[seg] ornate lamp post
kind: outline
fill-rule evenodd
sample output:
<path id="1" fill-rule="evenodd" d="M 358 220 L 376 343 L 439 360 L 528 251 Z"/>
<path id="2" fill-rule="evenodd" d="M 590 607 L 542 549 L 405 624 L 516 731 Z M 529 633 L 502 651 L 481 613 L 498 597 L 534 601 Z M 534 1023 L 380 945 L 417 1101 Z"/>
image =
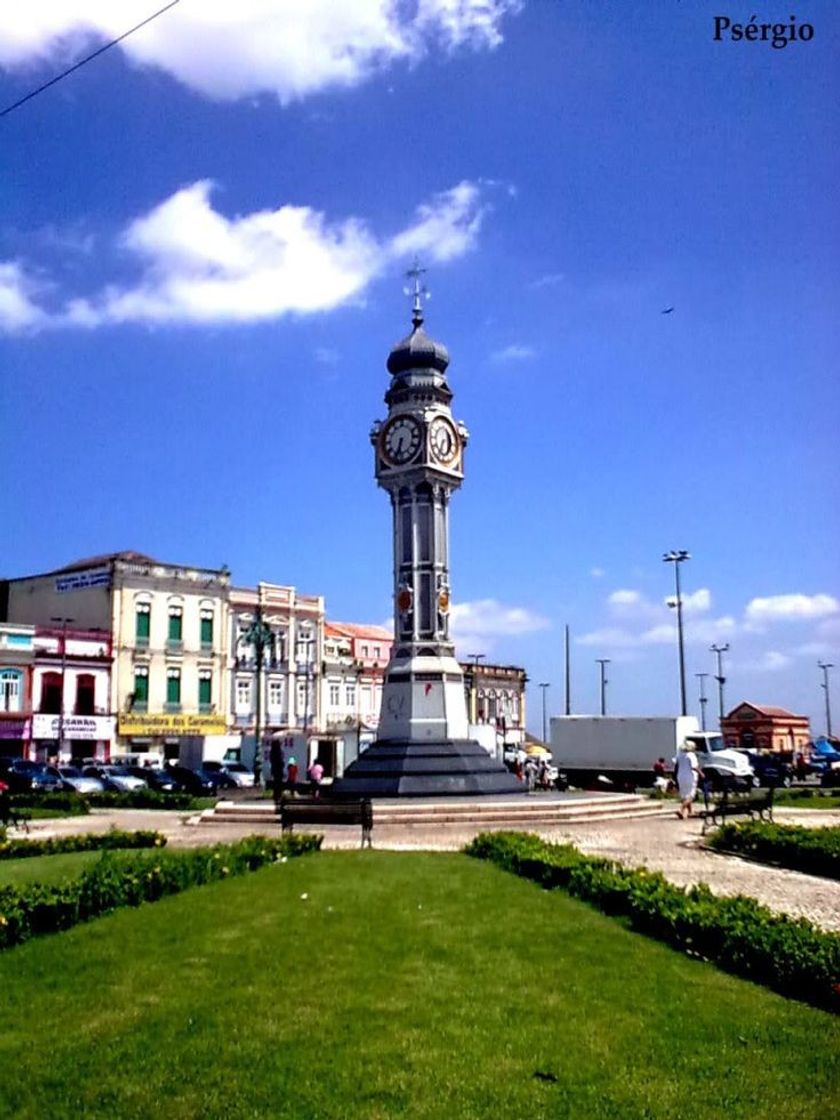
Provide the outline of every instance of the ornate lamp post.
<path id="1" fill-rule="evenodd" d="M 75 620 L 71 617 L 57 616 L 52 616 L 51 621 L 60 624 L 62 629 L 61 652 L 61 674 L 59 720 L 58 725 L 58 759 L 60 763 L 64 744 L 64 720 L 65 698 L 65 683 L 67 652 L 67 626 Z M 45 762 L 47 760 L 45 751 Z"/>
<path id="2" fill-rule="evenodd" d="M 674 564 L 676 597 L 673 605 L 676 607 L 677 615 L 681 708 L 681 715 L 687 715 L 687 705 L 685 671 L 683 626 L 682 615 L 682 602 L 680 580 L 680 564 L 690 559 L 690 554 L 684 550 L 673 550 L 662 555 L 663 562 L 669 562 Z"/>
<path id="3" fill-rule="evenodd" d="M 275 647 L 275 635 L 263 618 L 261 604 L 257 604 L 254 618 L 241 636 L 242 641 L 253 646 L 255 653 L 255 678 L 256 690 L 255 713 L 255 746 L 254 771 L 255 785 L 260 783 L 262 764 L 262 683 L 265 650 L 269 648 L 273 651 Z"/>
<path id="4" fill-rule="evenodd" d="M 541 682 L 538 687 L 542 690 L 542 741 L 545 745 L 547 733 L 547 724 L 546 701 L 547 691 L 550 687 L 550 682 Z"/>

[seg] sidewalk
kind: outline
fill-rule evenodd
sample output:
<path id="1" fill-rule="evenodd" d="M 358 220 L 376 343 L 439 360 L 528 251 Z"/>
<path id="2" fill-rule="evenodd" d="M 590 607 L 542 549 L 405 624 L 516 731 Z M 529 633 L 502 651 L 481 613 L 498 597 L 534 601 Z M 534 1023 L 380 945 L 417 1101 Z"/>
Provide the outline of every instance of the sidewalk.
<path id="1" fill-rule="evenodd" d="M 588 854 L 601 855 L 634 866 L 644 866 L 661 872 L 672 882 L 682 886 L 705 881 L 715 893 L 723 895 L 744 894 L 755 898 L 776 911 L 807 918 L 826 929 L 840 931 L 840 882 L 769 867 L 705 850 L 701 845 L 701 819 L 654 818 L 565 825 L 561 828 L 537 830 L 547 841 L 572 843 Z M 155 829 L 165 834 L 170 845 L 188 847 L 231 842 L 255 832 L 277 836 L 276 825 L 186 823 L 197 818 L 182 812 L 147 810 L 95 810 L 87 817 L 58 818 L 31 822 L 29 836 L 33 839 L 92 832 L 103 832 L 114 826 L 123 829 Z M 374 829 L 373 844 L 378 850 L 459 850 L 481 830 L 477 827 L 436 825 L 414 827 L 386 825 Z M 778 809 L 774 815 L 778 823 L 794 823 L 812 827 L 840 825 L 840 813 L 817 811 Z M 357 849 L 361 841 L 357 828 L 318 828 L 327 849 Z"/>

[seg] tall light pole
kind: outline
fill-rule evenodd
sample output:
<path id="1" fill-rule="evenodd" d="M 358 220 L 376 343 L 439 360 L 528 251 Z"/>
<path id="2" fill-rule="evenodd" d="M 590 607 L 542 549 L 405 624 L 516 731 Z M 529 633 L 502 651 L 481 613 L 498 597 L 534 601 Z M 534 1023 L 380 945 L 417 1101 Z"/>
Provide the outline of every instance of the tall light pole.
<path id="1" fill-rule="evenodd" d="M 483 653 L 471 653 L 466 656 L 474 662 L 471 674 L 470 703 L 470 716 L 471 722 L 477 723 L 477 671 L 479 662 L 487 656 Z"/>
<path id="2" fill-rule="evenodd" d="M 729 652 L 730 647 L 728 642 L 720 646 L 714 644 L 710 647 L 710 651 L 716 653 L 717 663 L 717 674 L 715 678 L 718 684 L 719 708 L 719 719 L 722 723 L 724 716 L 724 686 L 726 679 L 723 673 L 722 657 L 723 653 Z"/>
<path id="3" fill-rule="evenodd" d="M 706 707 L 708 700 L 705 694 L 705 680 L 709 674 L 704 672 L 694 674 L 699 679 L 699 701 L 701 716 L 701 730 L 706 731 Z"/>
<path id="4" fill-rule="evenodd" d="M 600 658 L 596 660 L 600 667 L 600 716 L 606 716 L 606 686 L 608 682 L 606 675 L 606 665 L 609 664 L 611 659 L 605 658 Z"/>
<path id="5" fill-rule="evenodd" d="M 542 691 L 542 741 L 544 745 L 547 740 L 547 716 L 546 701 L 547 691 L 550 687 L 550 682 L 540 682 L 539 687 Z"/>
<path id="6" fill-rule="evenodd" d="M 829 685 L 828 670 L 834 667 L 832 663 L 824 663 L 820 661 L 818 664 L 823 673 L 823 682 L 821 686 L 825 693 L 825 703 L 826 717 L 827 737 L 832 738 L 831 710 L 830 705 Z"/>
<path id="7" fill-rule="evenodd" d="M 571 695 L 570 672 L 570 634 L 569 625 L 565 624 L 564 644 L 565 650 L 565 716 L 571 715 Z"/>
<path id="8" fill-rule="evenodd" d="M 691 558 L 689 553 L 684 550 L 672 550 L 662 556 L 663 562 L 674 563 L 675 580 L 678 641 L 680 680 L 681 715 L 687 715 L 687 704 L 685 674 L 683 627 L 682 616 L 682 602 L 680 580 L 680 565 Z"/>
<path id="9" fill-rule="evenodd" d="M 64 723 L 65 689 L 66 660 L 67 646 L 67 626 L 75 620 L 73 618 L 61 616 L 52 616 L 51 621 L 60 624 L 62 629 L 61 650 L 61 669 L 60 702 L 58 729 L 58 758 L 60 763 L 64 742 Z"/>
<path id="10" fill-rule="evenodd" d="M 255 705 L 255 743 L 254 772 L 255 786 L 260 784 L 262 762 L 262 681 L 265 649 L 270 647 L 274 649 L 275 635 L 263 618 L 262 605 L 258 602 L 253 620 L 242 634 L 240 639 L 254 647 L 255 655 L 256 698 Z"/>

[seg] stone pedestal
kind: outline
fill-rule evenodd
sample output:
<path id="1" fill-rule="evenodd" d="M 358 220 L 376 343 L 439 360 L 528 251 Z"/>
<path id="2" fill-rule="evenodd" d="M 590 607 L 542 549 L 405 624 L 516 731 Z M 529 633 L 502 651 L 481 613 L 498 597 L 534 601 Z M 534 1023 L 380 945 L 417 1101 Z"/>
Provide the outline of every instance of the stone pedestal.
<path id="1" fill-rule="evenodd" d="M 332 783 L 331 794 L 338 797 L 411 797 L 519 794 L 525 792 L 523 783 L 518 780 L 477 742 L 465 739 L 441 741 L 391 740 L 375 742 L 346 769 L 344 776 Z"/>

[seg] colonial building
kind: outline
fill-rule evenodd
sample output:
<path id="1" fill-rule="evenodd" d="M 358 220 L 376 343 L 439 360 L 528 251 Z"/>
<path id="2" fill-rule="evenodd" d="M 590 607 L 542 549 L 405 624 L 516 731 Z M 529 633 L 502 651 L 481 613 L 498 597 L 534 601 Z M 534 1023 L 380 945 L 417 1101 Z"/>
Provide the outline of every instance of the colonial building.
<path id="1" fill-rule="evenodd" d="M 35 628 L 31 626 L 0 623 L 0 754 L 9 756 L 26 757 L 31 730 L 32 673 L 34 661 L 34 642 Z"/>
<path id="2" fill-rule="evenodd" d="M 229 715 L 227 686 L 229 573 L 226 568 L 210 569 L 163 563 L 137 552 L 120 552 L 87 559 L 48 573 L 5 581 L 0 586 L 0 620 L 110 633 L 111 666 L 109 696 L 105 705 L 94 697 L 94 704 L 116 719 L 114 753 L 141 752 L 160 757 L 177 757 L 189 742 L 226 732 Z"/>
<path id="3" fill-rule="evenodd" d="M 256 589 L 232 588 L 230 592 L 230 702 L 234 727 L 243 738 L 243 761 L 250 765 L 254 757 L 254 743 L 262 744 L 261 761 L 266 766 L 270 741 L 282 738 L 286 754 L 297 751 L 299 765 L 308 765 L 317 748 L 308 744 L 322 729 L 322 716 L 319 701 L 324 639 L 324 600 L 322 596 L 301 595 L 292 587 L 260 582 Z"/>
<path id="4" fill-rule="evenodd" d="M 808 717 L 794 714 L 782 708 L 755 705 L 744 701 L 721 720 L 721 731 L 727 746 L 755 751 L 792 752 L 805 751 L 810 741 L 810 726 Z"/>
<path id="5" fill-rule="evenodd" d="M 330 741 L 321 745 L 321 761 L 328 773 L 341 775 L 345 767 L 375 740 L 379 723 L 384 676 L 393 643 L 393 633 L 380 626 L 327 621 L 325 628 L 322 685 L 322 710 L 324 714 L 324 729 Z"/>
<path id="6" fill-rule="evenodd" d="M 496 729 L 498 747 L 523 745 L 525 737 L 525 688 L 527 677 L 524 669 L 513 666 L 471 663 L 462 663 L 469 720 L 471 725 L 490 725 Z"/>
<path id="7" fill-rule="evenodd" d="M 108 761 L 115 747 L 115 720 L 110 707 L 112 654 L 110 630 L 70 628 L 63 626 L 35 627 L 30 745 L 29 756 L 40 760 L 55 759 L 62 762 L 92 758 Z"/>

